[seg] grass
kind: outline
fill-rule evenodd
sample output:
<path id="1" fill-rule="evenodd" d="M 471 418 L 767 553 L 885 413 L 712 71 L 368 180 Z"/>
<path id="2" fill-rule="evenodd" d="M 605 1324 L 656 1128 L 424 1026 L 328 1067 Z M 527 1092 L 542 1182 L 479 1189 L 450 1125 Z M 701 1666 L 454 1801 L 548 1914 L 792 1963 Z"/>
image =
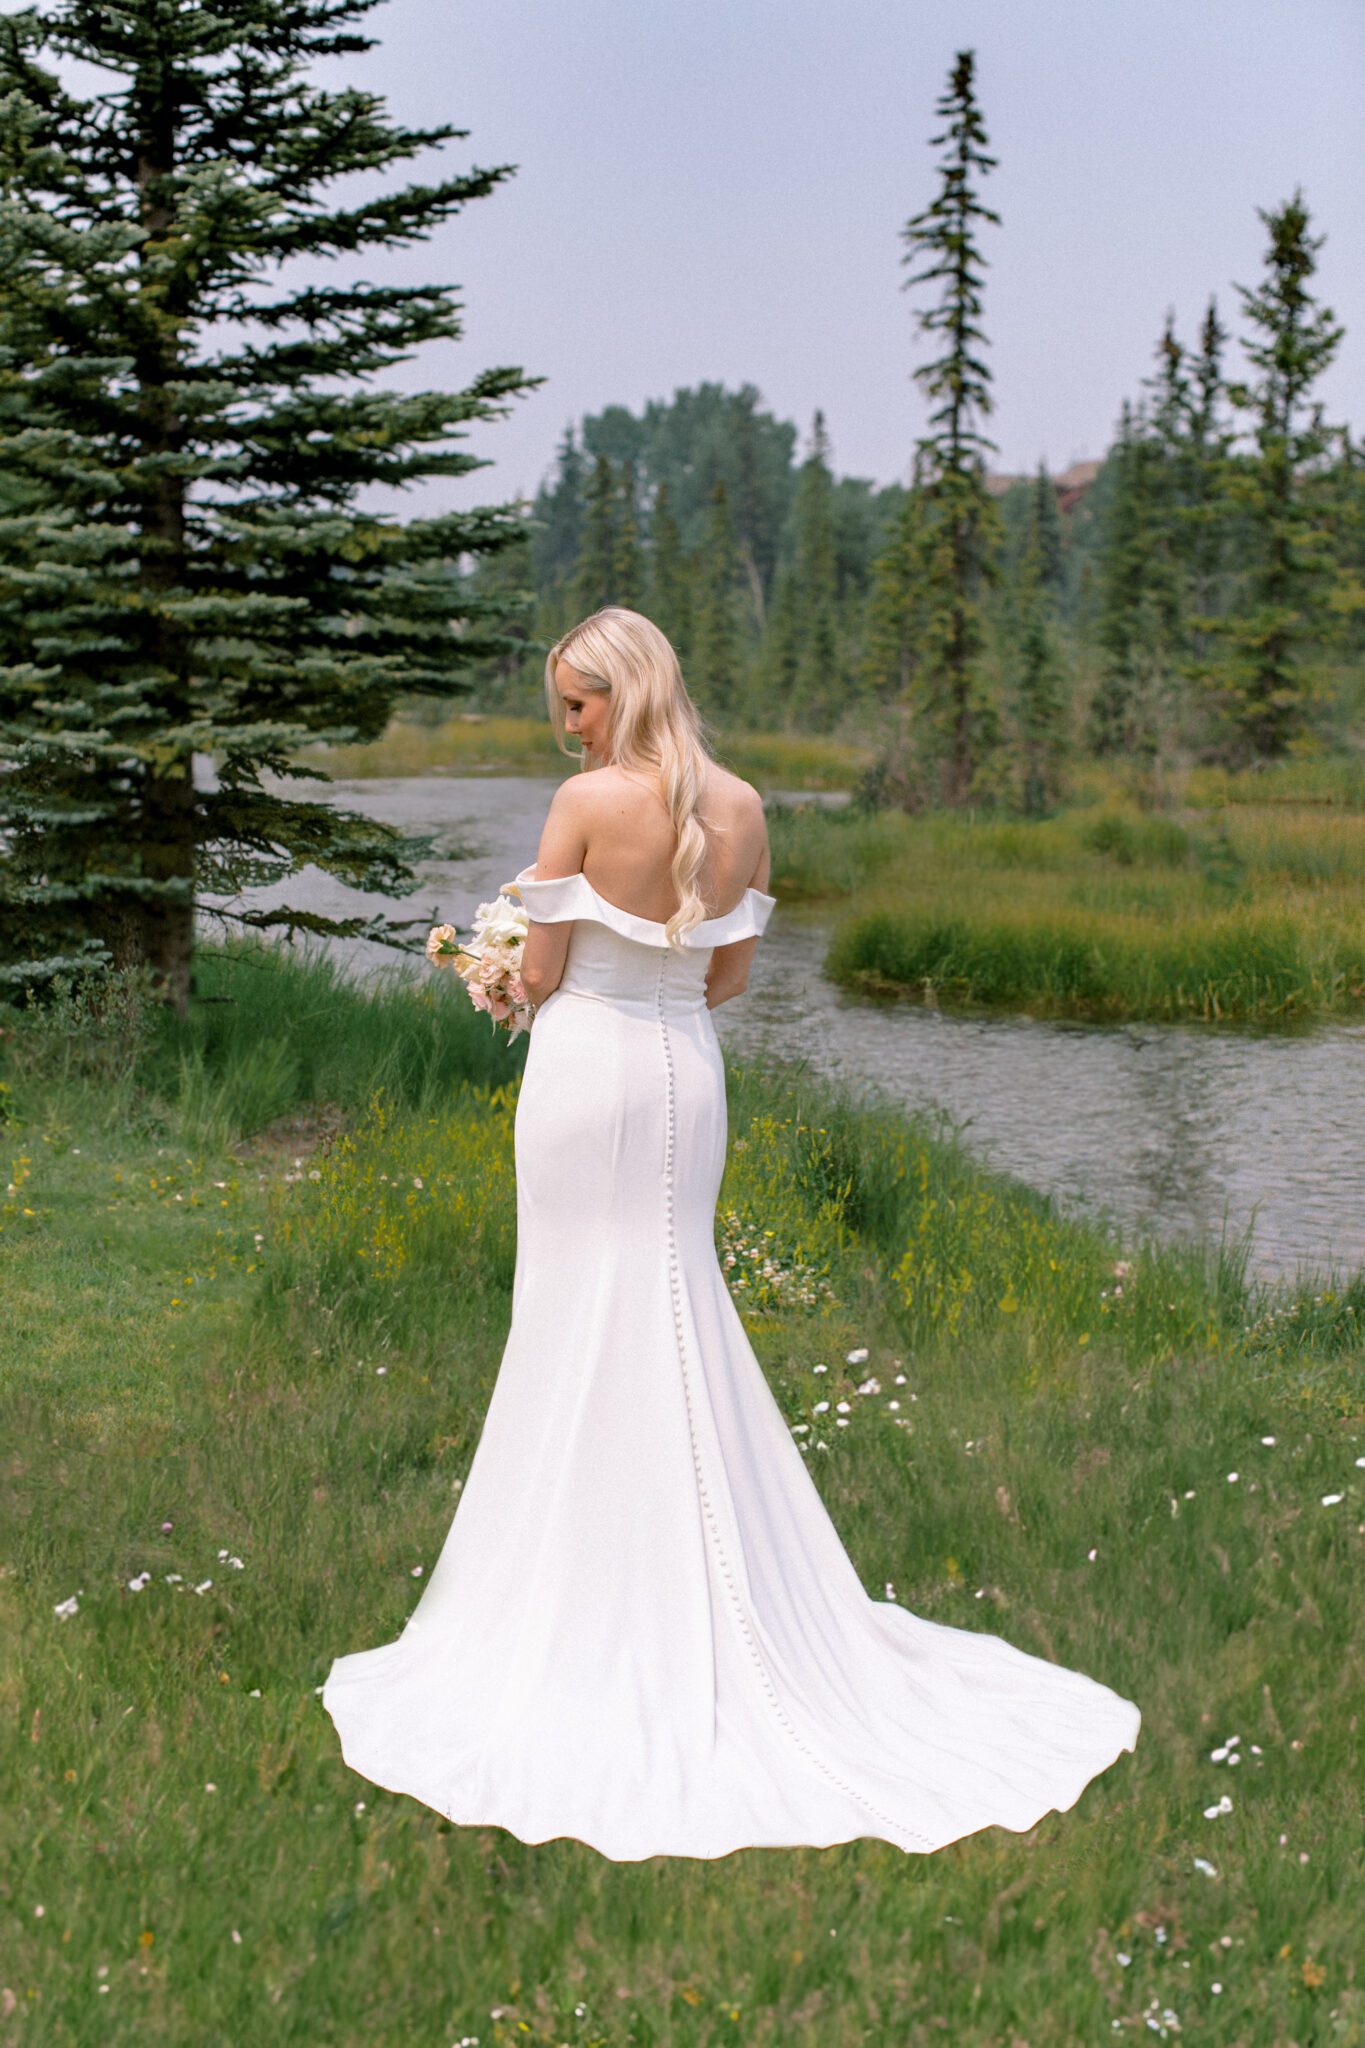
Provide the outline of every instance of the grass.
<path id="1" fill-rule="evenodd" d="M 1143 1706 L 1139 1747 L 1024 1838 L 991 1828 L 922 1860 L 880 1843 L 617 1866 L 567 1839 L 531 1849 L 497 1828 L 461 1829 L 348 1773 L 316 1694 L 333 1654 L 396 1636 L 450 1523 L 506 1338 L 515 1237 L 510 1127 L 521 1057 L 435 986 L 358 988 L 313 957 L 244 946 L 204 954 L 194 1014 L 182 1025 L 117 1001 L 18 1025 L 6 1048 L 6 1313 L 0 1563 L 6 1789 L 0 1860 L 9 1923 L 0 1975 L 0 2040 L 63 2043 L 622 2044 L 1068 2044 L 1134 2035 L 1316 2044 L 1365 2035 L 1357 1762 L 1365 1614 L 1361 1279 L 1286 1289 L 1253 1286 L 1239 1246 L 1208 1253 L 1130 1241 L 970 1162 L 931 1122 L 861 1109 L 793 1069 L 730 1066 L 732 1141 L 717 1230 L 756 1350 L 869 1592 L 1093 1672 Z"/>
<path id="2" fill-rule="evenodd" d="M 557 749 L 546 717 L 495 715 L 465 712 L 436 723 L 426 723 L 412 716 L 397 716 L 380 739 L 362 745 L 307 748 L 297 755 L 300 766 L 318 765 L 333 776 L 342 779 L 476 773 L 563 774 L 573 761 Z M 716 745 L 720 761 L 757 786 L 813 790 L 852 789 L 871 751 L 830 738 L 761 733 L 724 734 Z"/>
<path id="3" fill-rule="evenodd" d="M 1047 1016 L 1280 1023 L 1365 1014 L 1365 814 L 1345 768 L 1309 791 L 1305 769 L 1276 778 L 1204 778 L 1178 810 L 1162 815 L 1139 812 L 1115 797 L 1112 785 L 1053 817 L 1033 822 L 952 813 L 868 815 L 801 807 L 772 816 L 773 888 L 785 899 L 847 903 L 824 964 L 835 981 L 868 993 L 910 994 L 956 1008 L 1012 1010 Z"/>

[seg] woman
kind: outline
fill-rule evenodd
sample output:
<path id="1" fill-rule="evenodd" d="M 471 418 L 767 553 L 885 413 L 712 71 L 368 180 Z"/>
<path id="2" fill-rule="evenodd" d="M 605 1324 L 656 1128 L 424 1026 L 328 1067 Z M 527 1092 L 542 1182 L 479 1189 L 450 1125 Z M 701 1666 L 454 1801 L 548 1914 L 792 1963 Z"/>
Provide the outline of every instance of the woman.
<path id="1" fill-rule="evenodd" d="M 1074 1803 L 1089 1780 L 1137 1741 L 1139 1709 L 1103 1685 L 982 1632 L 939 1625 L 865 1593 L 751 1348 L 718 1262 L 712 1228 L 726 1151 L 726 1082 L 711 1009 L 741 992 L 773 904 L 762 799 L 709 756 L 671 644 L 643 615 L 611 606 L 579 624 L 550 651 L 545 679 L 555 733 L 579 738 L 585 770 L 555 792 L 534 864 L 516 878 L 531 921 L 521 971 L 536 1009 L 515 1120 L 518 1239 L 510 1331 L 482 1433 L 445 1545 L 418 1605 L 396 1642 L 336 1659 L 322 1693 L 350 1765 L 377 1784 L 414 1795 L 459 1824 L 499 1824 L 529 1843 L 571 1835 L 618 1861 L 667 1854 L 713 1859 L 745 1846 L 828 1845 L 870 1835 L 922 1854 L 993 1823 L 1017 1832 Z"/>

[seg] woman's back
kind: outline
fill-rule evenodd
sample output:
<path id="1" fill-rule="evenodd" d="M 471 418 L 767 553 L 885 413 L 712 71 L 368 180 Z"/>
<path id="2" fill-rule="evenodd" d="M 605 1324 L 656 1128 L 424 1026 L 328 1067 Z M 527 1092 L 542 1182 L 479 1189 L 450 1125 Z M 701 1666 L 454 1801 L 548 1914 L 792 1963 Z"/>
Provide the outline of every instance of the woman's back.
<path id="1" fill-rule="evenodd" d="M 679 905 L 669 874 L 678 839 L 659 785 L 647 772 L 608 765 L 586 773 L 575 781 L 575 794 L 585 797 L 586 850 L 581 869 L 592 887 L 610 902 L 643 917 L 665 923 Z M 698 815 L 708 846 L 696 881 L 709 917 L 721 915 L 738 904 L 748 886 L 767 887 L 769 863 L 762 799 L 751 785 L 712 762 L 708 764 Z"/>

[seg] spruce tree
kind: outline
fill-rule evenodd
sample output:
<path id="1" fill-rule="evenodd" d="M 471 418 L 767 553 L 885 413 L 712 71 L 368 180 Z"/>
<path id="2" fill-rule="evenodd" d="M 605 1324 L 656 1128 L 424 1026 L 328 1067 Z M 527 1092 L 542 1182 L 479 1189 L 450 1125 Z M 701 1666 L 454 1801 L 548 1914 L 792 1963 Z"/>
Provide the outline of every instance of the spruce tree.
<path id="1" fill-rule="evenodd" d="M 622 464 L 619 508 L 614 544 L 613 564 L 614 603 L 638 610 L 644 601 L 645 569 L 640 533 L 635 465 L 628 457 Z"/>
<path id="2" fill-rule="evenodd" d="M 1228 534 L 1228 489 L 1233 433 L 1225 418 L 1222 355 L 1227 335 L 1219 321 L 1216 300 L 1211 295 L 1201 328 L 1199 352 L 1191 367 L 1189 409 L 1189 528 L 1186 546 L 1189 590 L 1188 640 L 1191 678 L 1206 684 L 1213 640 L 1209 623 L 1217 612 L 1225 568 Z"/>
<path id="3" fill-rule="evenodd" d="M 912 688 L 919 649 L 919 604 L 922 593 L 922 489 L 918 457 L 913 480 L 895 517 L 888 541 L 873 561 L 866 608 L 862 673 L 863 692 L 880 706 L 907 701 Z"/>
<path id="4" fill-rule="evenodd" d="M 761 637 L 766 623 L 766 594 L 765 572 L 772 570 L 765 529 L 760 447 L 756 416 L 759 393 L 753 385 L 745 385 L 733 402 L 733 452 L 734 468 L 733 509 L 739 552 L 752 601 L 754 629 Z"/>
<path id="5" fill-rule="evenodd" d="M 741 568 L 728 491 L 723 479 L 717 481 L 713 490 L 707 532 L 698 566 L 698 593 L 693 636 L 690 690 L 707 716 L 722 723 L 734 718 L 740 694 L 742 659 L 738 609 Z"/>
<path id="6" fill-rule="evenodd" d="M 1052 623 L 1051 601 L 1044 575 L 1044 558 L 1036 535 L 1027 545 L 1011 594 L 1012 706 L 1019 801 L 1026 816 L 1039 817 L 1053 810 L 1061 793 L 1063 766 L 1067 750 L 1065 691 Z M 1043 475 L 1050 495 L 1053 488 Z"/>
<path id="7" fill-rule="evenodd" d="M 1132 655 L 1133 619 L 1141 597 L 1145 552 L 1146 520 L 1140 496 L 1136 423 L 1132 403 L 1123 400 L 1117 437 L 1106 458 L 1098 559 L 1098 597 L 1096 633 L 1100 651 L 1100 665 L 1088 712 L 1088 736 L 1092 749 L 1102 757 L 1123 754 L 1131 743 L 1136 715 L 1136 675 Z"/>
<path id="8" fill-rule="evenodd" d="M 533 558 L 537 591 L 544 593 L 553 586 L 564 587 L 571 581 L 582 551 L 586 465 L 571 422 L 557 450 L 552 482 L 541 486 L 534 504 Z"/>
<path id="9" fill-rule="evenodd" d="M 795 568 L 792 562 L 784 559 L 777 564 L 767 614 L 766 630 L 756 663 L 757 686 L 749 710 L 753 723 L 781 728 L 787 724 L 795 681 L 800 639 L 800 605 Z"/>
<path id="10" fill-rule="evenodd" d="M 580 551 L 572 586 L 573 609 L 579 619 L 616 601 L 616 583 L 618 512 L 616 483 L 610 459 L 604 453 L 597 456 L 588 485 Z"/>
<path id="11" fill-rule="evenodd" d="M 1055 488 L 1044 463 L 1040 461 L 1035 477 L 1030 501 L 1029 540 L 1037 559 L 1033 567 L 1039 586 L 1051 596 L 1060 595 L 1065 577 L 1064 541 Z"/>
<path id="12" fill-rule="evenodd" d="M 927 259 L 928 267 L 906 279 L 903 289 L 942 279 L 941 303 L 916 316 L 920 330 L 944 336 L 944 353 L 912 372 L 936 406 L 929 416 L 930 432 L 918 441 L 926 462 L 920 539 L 924 597 L 922 658 L 919 667 L 923 718 L 941 756 L 941 796 L 952 805 L 969 800 L 996 738 L 996 715 L 983 680 L 985 589 L 999 580 L 1000 516 L 985 482 L 985 450 L 994 448 L 975 423 L 993 409 L 989 369 L 980 354 L 983 258 L 977 246 L 977 222 L 999 223 L 999 216 L 981 203 L 974 179 L 994 167 L 974 90 L 974 53 L 959 52 L 937 111 L 948 124 L 931 142 L 945 146 L 939 192 L 930 206 L 910 219 L 903 230 L 907 265 Z"/>
<path id="13" fill-rule="evenodd" d="M 476 661 L 507 648 L 508 594 L 474 595 L 457 566 L 515 542 L 525 529 L 518 506 L 449 512 L 403 522 L 360 505 L 368 494 L 482 466 L 457 443 L 534 382 L 516 368 L 488 370 L 458 392 L 398 392 L 375 381 L 425 342 L 458 340 L 463 328 L 455 286 L 363 284 L 354 267 L 368 252 L 410 244 L 506 179 L 510 165 L 341 201 L 326 188 L 350 172 L 385 170 L 467 131 L 400 127 L 372 91 L 314 85 L 316 62 L 373 47 L 357 27 L 376 0 L 69 0 L 0 19 L 0 466 L 17 484 L 0 521 L 0 982 L 12 995 L 66 967 L 146 963 L 180 1011 L 189 998 L 196 902 L 317 865 L 348 882 L 393 895 L 416 886 L 407 861 L 422 844 L 369 820 L 265 790 L 262 772 L 287 777 L 303 743 L 377 736 L 399 692 L 452 693 Z M 396 920 L 337 919 L 282 908 L 235 913 L 238 922 L 399 940 Z M 346 258 L 351 276 L 294 284 L 293 259 Z M 61 82 L 51 64 L 71 61 L 98 69 L 96 86 Z M 218 787 L 195 787 L 194 753 L 218 758 Z"/>
<path id="14" fill-rule="evenodd" d="M 1308 726 L 1320 613 L 1338 576 L 1330 528 L 1315 492 L 1315 476 L 1327 456 L 1335 430 L 1324 424 L 1321 405 L 1311 402 L 1312 387 L 1336 354 L 1345 329 L 1311 295 L 1308 286 L 1324 236 L 1310 237 L 1308 211 L 1298 191 L 1278 210 L 1256 209 L 1270 236 L 1264 281 L 1257 288 L 1236 287 L 1252 330 L 1242 343 L 1254 375 L 1227 386 L 1234 407 L 1251 418 L 1254 447 L 1250 461 L 1238 467 L 1236 487 L 1252 540 L 1241 604 L 1218 623 L 1222 652 L 1215 675 L 1218 695 L 1251 759 L 1278 759 Z"/>
<path id="15" fill-rule="evenodd" d="M 1174 546 L 1169 462 L 1161 440 L 1145 408 L 1124 402 L 1117 445 L 1109 457 L 1114 472 L 1110 480 L 1101 538 L 1099 636 L 1102 663 L 1090 710 L 1090 737 L 1096 751 L 1122 759 L 1135 769 L 1140 780 L 1139 795 L 1154 800 L 1160 768 L 1182 723 L 1184 668 L 1182 576 Z"/>
<path id="16" fill-rule="evenodd" d="M 690 658 L 692 633 L 691 575 L 683 552 L 677 523 L 673 515 L 669 487 L 664 482 L 658 487 L 650 523 L 651 533 L 649 600 L 652 618 L 669 639 L 684 666 Z"/>
<path id="17" fill-rule="evenodd" d="M 788 712 L 791 721 L 813 731 L 826 731 L 836 722 L 843 705 L 836 616 L 837 574 L 830 451 L 822 410 L 814 415 L 810 448 L 799 477 L 794 511 L 795 533 L 795 582 L 797 635 L 793 683 Z"/>

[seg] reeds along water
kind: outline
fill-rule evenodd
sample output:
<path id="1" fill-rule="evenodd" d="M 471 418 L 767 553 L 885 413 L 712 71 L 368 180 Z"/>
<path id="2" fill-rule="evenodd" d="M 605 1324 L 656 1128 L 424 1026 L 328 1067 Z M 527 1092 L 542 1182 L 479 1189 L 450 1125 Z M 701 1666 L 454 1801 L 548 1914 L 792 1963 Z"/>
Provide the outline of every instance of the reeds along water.
<path id="1" fill-rule="evenodd" d="M 1082 1017 L 1277 1023 L 1365 1013 L 1365 814 L 1299 799 L 1292 791 L 1272 803 L 1219 799 L 1217 808 L 1158 818 L 1109 803 L 1086 806 L 1034 824 L 955 814 L 862 816 L 803 808 L 773 817 L 774 885 L 793 895 L 853 897 L 827 956 L 827 972 L 848 985 L 932 994 L 941 1001 Z"/>

